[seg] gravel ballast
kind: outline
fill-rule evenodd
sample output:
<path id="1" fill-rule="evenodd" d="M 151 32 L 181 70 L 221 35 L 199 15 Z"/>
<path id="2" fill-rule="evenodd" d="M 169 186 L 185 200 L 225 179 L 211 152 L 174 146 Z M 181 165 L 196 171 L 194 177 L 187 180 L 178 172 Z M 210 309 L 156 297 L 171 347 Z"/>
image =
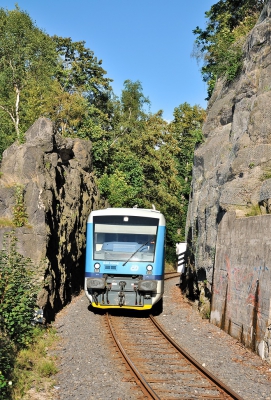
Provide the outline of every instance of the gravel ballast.
<path id="1" fill-rule="evenodd" d="M 56 352 L 59 371 L 55 378 L 54 398 L 61 400 L 105 400 L 109 399 L 120 400 L 137 399 L 140 394 L 130 374 L 124 366 L 107 330 L 103 313 L 93 311 L 90 307 L 86 297 L 83 293 L 72 301 L 63 311 L 59 313 L 54 324 L 60 337 L 60 343 Z M 179 345 L 183 346 L 194 358 L 246 400 L 271 400 L 271 365 L 264 362 L 256 354 L 245 348 L 233 338 L 206 320 L 202 319 L 198 313 L 181 293 L 178 285 L 178 277 L 165 282 L 164 307 L 163 313 L 156 318 Z"/>

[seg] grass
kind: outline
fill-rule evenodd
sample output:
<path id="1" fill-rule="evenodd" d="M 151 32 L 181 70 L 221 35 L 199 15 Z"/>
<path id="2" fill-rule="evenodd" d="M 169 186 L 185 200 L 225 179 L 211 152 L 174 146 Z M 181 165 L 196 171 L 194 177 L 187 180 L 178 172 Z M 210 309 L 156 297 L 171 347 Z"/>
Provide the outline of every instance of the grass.
<path id="1" fill-rule="evenodd" d="M 56 358 L 50 354 L 49 349 L 52 350 L 56 344 L 58 340 L 56 332 L 53 328 L 42 328 L 38 326 L 35 330 L 33 343 L 26 349 L 21 350 L 18 354 L 14 371 L 13 400 L 26 400 L 36 398 L 35 394 L 39 394 L 43 396 L 38 398 L 50 399 L 54 384 L 54 375 L 57 373 Z"/>
<path id="2" fill-rule="evenodd" d="M 260 178 L 261 181 L 264 181 L 271 178 L 271 169 L 266 169 Z"/>
<path id="3" fill-rule="evenodd" d="M 17 227 L 12 220 L 8 218 L 0 217 L 0 228 L 10 227 L 13 228 L 17 228 Z M 23 226 L 30 229 L 34 228 L 33 227 L 31 224 L 27 223 Z"/>
<path id="4" fill-rule="evenodd" d="M 0 217 L 0 227 L 15 227 L 15 226 L 12 220 L 7 218 Z"/>
<path id="5" fill-rule="evenodd" d="M 252 205 L 248 211 L 247 210 L 246 217 L 253 216 L 257 216 L 262 215 L 262 213 L 259 205 L 258 204 L 256 205 Z"/>
<path id="6" fill-rule="evenodd" d="M 176 272 L 176 267 L 175 263 L 171 262 L 165 262 L 165 272 Z"/>

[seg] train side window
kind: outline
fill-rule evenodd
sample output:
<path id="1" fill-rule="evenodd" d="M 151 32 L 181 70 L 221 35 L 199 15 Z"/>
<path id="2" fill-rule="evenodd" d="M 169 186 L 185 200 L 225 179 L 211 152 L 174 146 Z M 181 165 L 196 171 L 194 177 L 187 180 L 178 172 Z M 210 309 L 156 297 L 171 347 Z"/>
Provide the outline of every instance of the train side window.
<path id="1" fill-rule="evenodd" d="M 102 248 L 102 246 L 104 242 L 104 236 L 106 236 L 102 233 L 96 233 L 95 236 L 95 251 L 100 251 Z"/>

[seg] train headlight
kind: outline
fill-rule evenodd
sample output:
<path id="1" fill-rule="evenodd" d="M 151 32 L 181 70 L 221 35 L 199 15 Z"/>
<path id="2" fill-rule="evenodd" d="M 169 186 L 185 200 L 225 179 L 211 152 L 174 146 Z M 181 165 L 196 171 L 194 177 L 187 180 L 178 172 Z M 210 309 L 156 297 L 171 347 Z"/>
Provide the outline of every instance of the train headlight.
<path id="1" fill-rule="evenodd" d="M 147 274 L 152 274 L 153 266 L 149 264 L 148 266 L 147 264 L 146 271 L 147 269 Z"/>
<path id="2" fill-rule="evenodd" d="M 90 289 L 104 289 L 105 287 L 105 278 L 87 278 L 87 288 Z"/>
<path id="3" fill-rule="evenodd" d="M 94 268 L 95 272 L 99 272 L 100 268 L 100 264 L 99 263 L 95 263 L 94 266 Z"/>
<path id="4" fill-rule="evenodd" d="M 157 289 L 157 281 L 153 280 L 139 280 L 138 285 L 138 290 L 141 291 L 147 291 L 145 292 L 156 291 Z"/>

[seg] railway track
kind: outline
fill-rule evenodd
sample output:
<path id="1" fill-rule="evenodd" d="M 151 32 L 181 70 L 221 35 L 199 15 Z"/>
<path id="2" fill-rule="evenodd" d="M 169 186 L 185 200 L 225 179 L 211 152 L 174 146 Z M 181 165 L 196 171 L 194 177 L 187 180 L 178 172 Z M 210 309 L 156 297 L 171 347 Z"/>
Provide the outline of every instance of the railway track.
<path id="1" fill-rule="evenodd" d="M 174 271 L 172 272 L 165 272 L 164 275 L 164 280 L 172 279 L 173 278 L 180 277 L 180 273 Z"/>
<path id="2" fill-rule="evenodd" d="M 242 400 L 242 397 L 236 393 L 207 370 L 175 342 L 164 330 L 155 318 L 151 314 L 144 317 L 129 313 L 124 316 L 116 312 L 113 314 L 106 313 L 107 324 L 108 328 L 125 363 L 133 375 L 138 386 L 142 392 L 142 399 L 168 400 L 183 399 L 189 400 L 196 399 L 229 399 Z M 168 279 L 181 275 L 176 273 L 167 273 L 164 278 Z"/>

